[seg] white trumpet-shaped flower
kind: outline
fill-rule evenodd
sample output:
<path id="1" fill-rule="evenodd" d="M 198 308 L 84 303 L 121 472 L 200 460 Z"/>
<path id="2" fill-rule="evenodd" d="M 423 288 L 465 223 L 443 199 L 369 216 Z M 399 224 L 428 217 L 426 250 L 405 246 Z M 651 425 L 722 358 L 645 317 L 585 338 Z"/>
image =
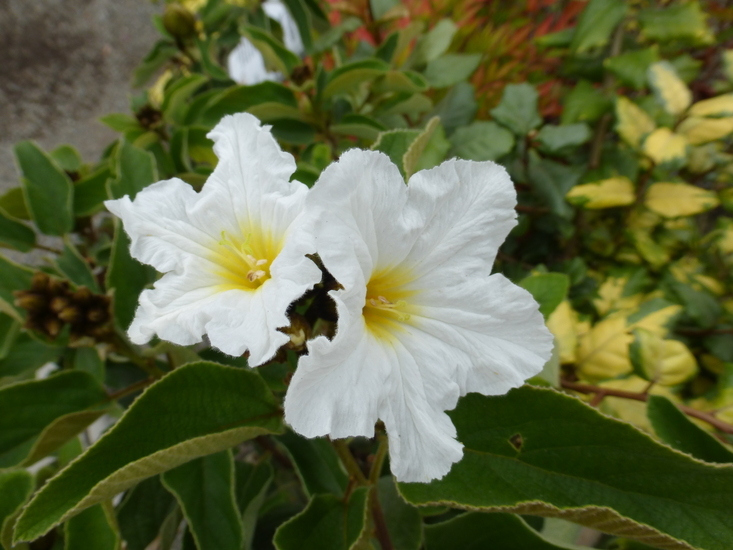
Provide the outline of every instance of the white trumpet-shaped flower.
<path id="1" fill-rule="evenodd" d="M 516 192 L 505 170 L 494 163 L 450 160 L 431 170 L 417 172 L 406 186 L 396 166 L 382 153 L 352 150 L 326 169 L 306 200 L 305 222 L 310 231 L 299 233 L 299 238 L 313 238 L 308 245 L 318 252 L 324 265 L 343 288 L 330 292 L 338 311 L 338 329 L 332 341 L 320 336 L 309 343 L 309 354 L 301 358 L 285 399 L 285 418 L 303 436 L 372 436 L 377 419 L 384 421 L 389 440 L 392 471 L 400 481 L 423 482 L 443 477 L 463 455 L 453 424 L 445 411 L 454 408 L 459 397 L 471 391 L 491 395 L 503 394 L 540 370 L 551 354 L 552 338 L 531 295 L 499 274 L 489 275 L 498 249 L 515 223 Z"/>
<path id="2" fill-rule="evenodd" d="M 139 344 L 147 343 L 154 335 L 180 345 L 197 344 L 206 333 L 212 345 L 231 355 L 239 355 L 249 349 L 251 366 L 258 365 L 270 358 L 290 338 L 276 329 L 289 325 L 286 311 L 289 305 L 321 279 L 320 270 L 293 247 L 292 224 L 303 208 L 307 190 L 304 184 L 288 181 L 296 167 L 292 155 L 281 151 L 267 127 L 262 127 L 256 118 L 248 113 L 225 117 L 207 136 L 214 141 L 219 163 L 199 193 L 186 183 L 176 178 L 153 184 L 137 194 L 133 201 L 128 197 L 106 202 L 107 208 L 121 219 L 130 238 L 132 256 L 166 274 L 152 288 L 142 292 L 138 309 L 128 333 L 132 341 Z"/>

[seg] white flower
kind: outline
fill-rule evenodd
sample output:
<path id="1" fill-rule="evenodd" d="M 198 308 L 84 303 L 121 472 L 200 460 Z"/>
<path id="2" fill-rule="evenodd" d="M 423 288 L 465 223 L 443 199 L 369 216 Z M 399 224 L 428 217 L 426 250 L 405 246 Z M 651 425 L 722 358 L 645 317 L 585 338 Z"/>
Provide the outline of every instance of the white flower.
<path id="1" fill-rule="evenodd" d="M 275 81 L 282 80 L 283 75 L 276 71 L 268 71 L 265 65 L 264 57 L 251 41 L 243 37 L 240 42 L 229 55 L 227 62 L 228 73 L 232 79 L 239 84 L 252 85 L 267 81 Z M 278 22 L 282 28 L 285 47 L 297 55 L 302 56 L 304 52 L 304 46 L 296 23 L 285 5 L 278 0 L 267 0 L 261 5 L 268 17 Z"/>
<path id="2" fill-rule="evenodd" d="M 531 295 L 499 274 L 489 275 L 498 248 L 515 223 L 516 192 L 505 170 L 494 163 L 450 160 L 433 169 L 415 173 L 406 186 L 396 166 L 382 153 L 352 150 L 326 169 L 306 200 L 305 222 L 312 233 L 312 246 L 343 289 L 330 292 L 338 311 L 338 329 L 332 341 L 320 336 L 309 343 L 309 354 L 301 358 L 285 399 L 285 420 L 298 432 L 306 436 L 372 436 L 377 418 L 384 421 L 389 438 L 392 471 L 400 481 L 423 482 L 443 477 L 462 456 L 462 445 L 455 440 L 456 430 L 445 411 L 454 408 L 459 397 L 471 391 L 489 395 L 503 394 L 540 371 L 552 351 L 552 338 Z"/>
<path id="3" fill-rule="evenodd" d="M 131 255 L 165 274 L 151 290 L 142 291 L 139 308 L 128 333 L 132 341 L 139 344 L 147 343 L 154 335 L 180 345 L 198 343 L 206 332 L 212 345 L 235 357 L 249 348 L 251 365 L 256 366 L 270 358 L 290 338 L 276 329 L 289 325 L 286 310 L 291 303 L 321 279 L 320 271 L 311 261 L 295 251 L 291 234 L 292 223 L 302 210 L 307 189 L 302 183 L 288 181 L 296 167 L 292 155 L 281 151 L 267 127 L 262 127 L 256 118 L 248 113 L 225 117 L 208 136 L 215 142 L 214 151 L 221 160 L 199 193 L 180 179 L 162 181 L 145 188 L 131 201 L 128 197 L 104 203 L 110 211 L 121 218 L 131 239 Z"/>

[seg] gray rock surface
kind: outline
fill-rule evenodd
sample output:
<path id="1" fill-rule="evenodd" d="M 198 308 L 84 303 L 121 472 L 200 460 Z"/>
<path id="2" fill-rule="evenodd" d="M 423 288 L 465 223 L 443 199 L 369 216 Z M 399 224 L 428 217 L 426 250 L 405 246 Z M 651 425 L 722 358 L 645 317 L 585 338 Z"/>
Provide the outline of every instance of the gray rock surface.
<path id="1" fill-rule="evenodd" d="M 77 147 L 85 161 L 94 161 L 116 134 L 97 121 L 99 116 L 112 112 L 129 112 L 131 73 L 158 37 L 151 21 L 152 14 L 162 11 L 162 2 L 154 5 L 148 0 L 0 0 L 0 141 L 0 192 L 19 184 L 12 149 L 13 144 L 23 139 L 34 139 L 47 150 L 67 142 Z"/>

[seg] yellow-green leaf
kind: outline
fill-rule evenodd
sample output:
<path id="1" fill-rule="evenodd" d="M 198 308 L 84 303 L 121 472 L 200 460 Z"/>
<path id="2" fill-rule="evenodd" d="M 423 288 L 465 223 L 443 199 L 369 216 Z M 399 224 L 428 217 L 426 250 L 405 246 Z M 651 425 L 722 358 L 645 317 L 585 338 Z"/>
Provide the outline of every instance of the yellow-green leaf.
<path id="1" fill-rule="evenodd" d="M 656 164 L 675 163 L 684 163 L 686 160 L 686 149 L 688 144 L 687 140 L 684 136 L 674 133 L 669 129 L 664 127 L 656 130 L 649 135 L 644 142 L 643 150 Z"/>
<path id="2" fill-rule="evenodd" d="M 620 136 L 631 146 L 635 148 L 639 147 L 644 137 L 654 131 L 656 126 L 652 118 L 642 109 L 626 97 L 621 96 L 616 99 L 616 114 L 617 120 L 616 129 Z"/>
<path id="3" fill-rule="evenodd" d="M 571 204 L 579 205 L 587 209 L 601 209 L 628 205 L 634 203 L 635 199 L 634 187 L 632 181 L 625 177 L 620 176 L 591 183 L 579 185 L 574 187 L 567 193 L 566 198 Z"/>
<path id="4" fill-rule="evenodd" d="M 691 92 L 685 83 L 681 80 L 672 64 L 666 61 L 661 61 L 650 66 L 648 70 L 648 76 L 650 84 L 654 91 L 657 98 L 667 112 L 673 115 L 678 115 L 685 111 L 690 105 L 692 100 L 692 96 Z"/>
<path id="5" fill-rule="evenodd" d="M 632 371 L 632 365 L 630 361 L 628 347 L 634 338 L 627 332 L 626 321 L 625 317 L 619 315 L 607 318 L 598 323 L 588 332 L 581 336 L 577 353 L 577 363 L 580 374 L 584 377 L 592 379 L 605 379 L 614 378 Z"/>
<path id="6" fill-rule="evenodd" d="M 694 116 L 719 117 L 733 115 L 733 94 L 730 93 L 697 102 L 690 107 L 689 115 Z"/>
<path id="7" fill-rule="evenodd" d="M 642 328 L 638 328 L 633 331 L 635 339 L 630 348 L 630 355 L 636 371 L 648 380 L 664 386 L 672 386 L 682 383 L 694 375 L 697 371 L 697 364 L 695 358 L 685 344 L 676 340 L 666 340 L 653 332 Z"/>
<path id="8" fill-rule="evenodd" d="M 576 359 L 576 351 L 578 339 L 576 327 L 578 319 L 577 314 L 568 301 L 564 300 L 549 316 L 546 325 L 555 337 L 555 341 L 558 355 L 561 364 L 575 363 Z"/>
<path id="9" fill-rule="evenodd" d="M 693 145 L 698 145 L 721 139 L 733 132 L 733 117 L 719 118 L 705 118 L 694 116 L 684 119 L 677 129 L 678 133 L 686 138 L 689 143 Z"/>
<path id="10" fill-rule="evenodd" d="M 645 199 L 645 206 L 658 214 L 669 218 L 699 214 L 718 206 L 719 200 L 713 192 L 691 185 L 683 183 L 672 183 L 660 182 L 652 185 L 647 191 Z"/>

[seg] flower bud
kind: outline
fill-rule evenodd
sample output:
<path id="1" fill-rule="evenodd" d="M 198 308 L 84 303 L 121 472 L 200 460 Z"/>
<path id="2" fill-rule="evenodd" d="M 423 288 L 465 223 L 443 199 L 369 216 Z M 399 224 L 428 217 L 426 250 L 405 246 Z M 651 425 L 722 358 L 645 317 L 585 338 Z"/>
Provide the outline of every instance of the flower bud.
<path id="1" fill-rule="evenodd" d="M 173 3 L 167 6 L 163 15 L 162 20 L 164 28 L 175 38 L 181 40 L 194 36 L 196 32 L 196 20 L 194 14 L 179 4 Z"/>

